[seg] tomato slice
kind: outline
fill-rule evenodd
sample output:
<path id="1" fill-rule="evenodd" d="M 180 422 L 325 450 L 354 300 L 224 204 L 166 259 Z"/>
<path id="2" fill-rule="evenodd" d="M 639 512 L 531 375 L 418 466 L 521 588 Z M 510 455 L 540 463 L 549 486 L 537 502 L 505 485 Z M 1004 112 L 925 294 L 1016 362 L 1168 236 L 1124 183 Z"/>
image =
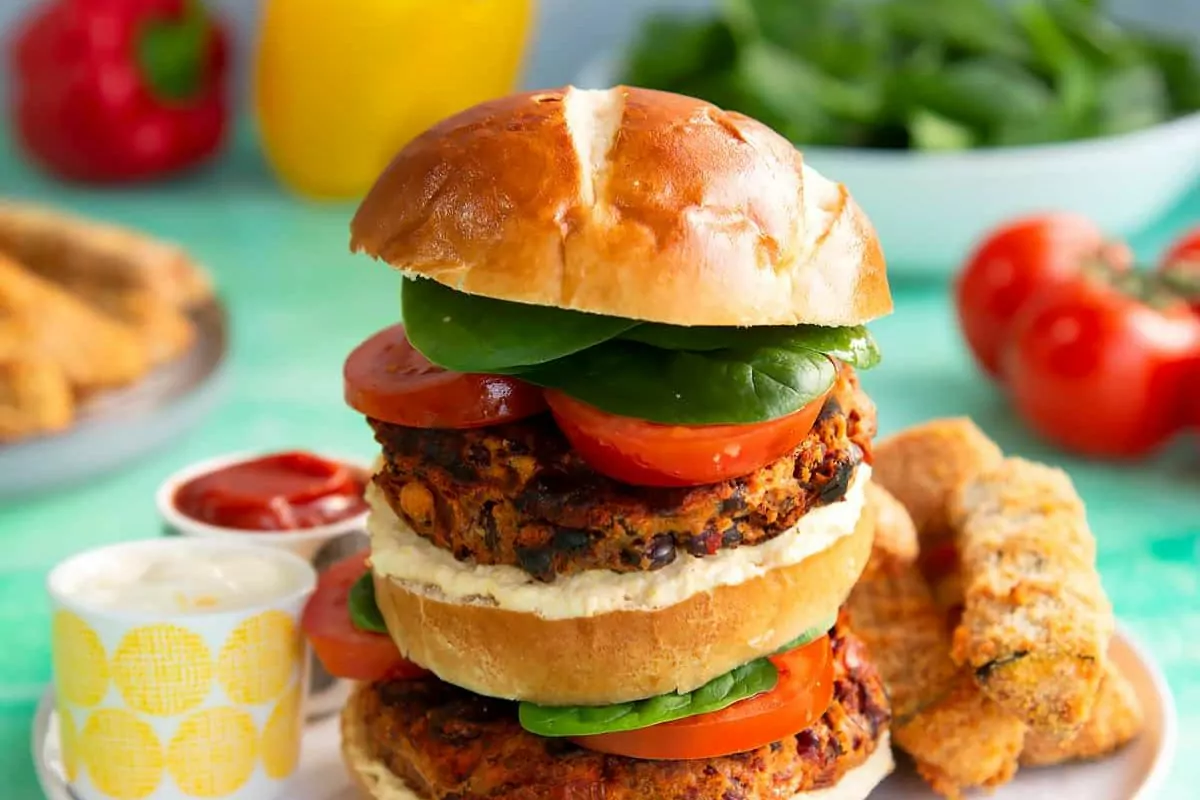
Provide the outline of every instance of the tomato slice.
<path id="1" fill-rule="evenodd" d="M 709 758 L 749 751 L 793 735 L 813 725 L 827 710 L 832 700 L 833 686 L 833 664 L 829 636 L 824 636 L 804 646 L 770 658 L 779 670 L 778 683 L 772 691 L 739 702 L 722 710 L 636 730 L 572 738 L 575 743 L 593 751 L 649 760 L 675 760 Z"/>
<path id="2" fill-rule="evenodd" d="M 675 487 L 710 484 L 747 474 L 779 458 L 796 447 L 811 431 L 828 394 L 823 395 L 796 412 L 777 419 L 755 424 L 687 426 L 660 424 L 611 414 L 554 390 L 547 390 L 545 396 L 560 428 L 578 454 L 595 470 L 618 481 L 641 486 Z"/>
<path id="3" fill-rule="evenodd" d="M 352 351 L 343 368 L 345 400 L 350 406 L 369 417 L 405 426 L 424 428 L 466 428 L 486 426 L 520 419 L 544 411 L 546 406 L 540 389 L 508 376 L 467 374 L 449 371 L 431 363 L 408 342 L 403 325 L 397 324 L 377 332 Z"/>
<path id="4" fill-rule="evenodd" d="M 320 575 L 316 591 L 307 603 L 302 616 L 301 625 L 319 660 L 328 672 L 337 677 L 360 681 L 372 681 L 387 678 L 410 678 L 428 675 L 427 671 L 402 657 L 390 636 L 357 629 L 351 621 L 348 600 L 351 588 L 367 569 L 367 552 L 363 551 L 336 562 Z"/>

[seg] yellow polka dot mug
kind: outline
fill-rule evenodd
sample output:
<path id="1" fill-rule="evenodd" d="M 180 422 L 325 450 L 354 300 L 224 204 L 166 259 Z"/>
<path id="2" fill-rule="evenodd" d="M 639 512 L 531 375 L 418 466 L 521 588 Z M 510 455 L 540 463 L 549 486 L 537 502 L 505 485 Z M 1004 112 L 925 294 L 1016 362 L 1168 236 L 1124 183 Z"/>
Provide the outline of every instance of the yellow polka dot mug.
<path id="1" fill-rule="evenodd" d="M 65 774 L 78 800 L 182 800 L 196 798 L 267 800 L 289 797 L 288 783 L 297 768 L 304 719 L 305 643 L 298 625 L 302 609 L 315 587 L 316 574 L 308 561 L 292 553 L 239 543 L 186 539 L 161 539 L 125 543 L 81 553 L 53 569 L 47 584 L 53 607 L 52 640 L 54 678 Z"/>

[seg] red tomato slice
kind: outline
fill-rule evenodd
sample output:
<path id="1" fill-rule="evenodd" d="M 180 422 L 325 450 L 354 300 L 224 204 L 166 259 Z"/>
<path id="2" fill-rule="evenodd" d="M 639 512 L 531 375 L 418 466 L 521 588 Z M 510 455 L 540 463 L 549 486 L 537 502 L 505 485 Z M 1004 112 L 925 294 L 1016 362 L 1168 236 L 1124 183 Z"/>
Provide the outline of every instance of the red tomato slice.
<path id="1" fill-rule="evenodd" d="M 1200 320 L 1181 302 L 1157 308 L 1096 278 L 1085 277 L 1047 289 L 1019 317 L 1005 356 L 1010 391 L 1017 411 L 1037 432 L 1064 448 L 1084 455 L 1100 457 L 1133 457 L 1150 453 L 1184 425 L 1189 382 L 1200 368 Z"/>
<path id="2" fill-rule="evenodd" d="M 540 389 L 508 376 L 467 374 L 445 370 L 431 363 L 408 342 L 402 325 L 397 324 L 379 331 L 355 348 L 345 362 L 343 371 L 345 400 L 350 406 L 369 417 L 405 426 L 424 428 L 466 428 L 486 426 L 520 419 L 544 411 L 546 406 Z"/>
<path id="3" fill-rule="evenodd" d="M 610 414 L 555 390 L 547 390 L 545 396 L 560 428 L 578 454 L 595 470 L 614 479 L 634 485 L 671 487 L 708 484 L 747 474 L 779 458 L 793 449 L 809 434 L 825 401 L 826 394 L 794 413 L 781 418 L 757 424 L 688 426 L 665 425 Z"/>
<path id="4" fill-rule="evenodd" d="M 771 658 L 779 671 L 778 683 L 772 691 L 739 702 L 723 710 L 636 730 L 574 738 L 574 742 L 590 750 L 642 759 L 669 760 L 711 758 L 752 750 L 793 735 L 813 725 L 827 710 L 832 700 L 833 686 L 833 665 L 829 637 L 824 635 L 810 644 Z"/>
<path id="5" fill-rule="evenodd" d="M 1132 263 L 1132 255 L 1126 246 L 1107 242 L 1102 231 L 1091 221 L 1078 215 L 1057 213 L 1023 218 L 997 228 L 979 246 L 967 261 L 955 287 L 957 312 L 961 329 L 976 360 L 985 371 L 994 377 L 1001 377 L 1001 354 L 1017 312 L 1044 288 L 1077 275 L 1087 260 L 1099 259 L 1116 268 L 1125 269 Z"/>
<path id="6" fill-rule="evenodd" d="M 316 591 L 307 603 L 302 616 L 301 625 L 319 660 L 328 672 L 337 677 L 360 681 L 372 681 L 387 678 L 410 678 L 428 675 L 426 670 L 403 658 L 390 636 L 358 629 L 352 624 L 348 604 L 350 589 L 368 568 L 366 561 L 368 553 L 364 551 L 341 560 L 321 573 Z"/>

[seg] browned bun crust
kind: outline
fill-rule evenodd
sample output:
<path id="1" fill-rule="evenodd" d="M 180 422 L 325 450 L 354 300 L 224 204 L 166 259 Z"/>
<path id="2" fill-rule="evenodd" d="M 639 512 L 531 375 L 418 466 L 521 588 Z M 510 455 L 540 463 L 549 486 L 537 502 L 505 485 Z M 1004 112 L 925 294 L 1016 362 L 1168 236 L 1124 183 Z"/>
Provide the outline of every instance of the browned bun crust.
<path id="1" fill-rule="evenodd" d="M 424 276 L 462 291 L 505 300 L 681 325 L 856 325 L 891 312 L 892 304 L 882 253 L 873 227 L 842 185 L 827 182 L 810 169 L 788 141 L 754 119 L 681 95 L 621 86 L 598 93 L 567 88 L 519 94 L 482 104 L 441 122 L 408 144 L 393 160 L 364 199 L 351 224 L 351 248 L 388 262 L 409 276 Z"/>
<path id="2" fill-rule="evenodd" d="M 831 547 L 792 566 L 781 567 L 746 582 L 696 594 L 680 603 L 653 611 L 618 611 L 585 618 L 551 619 L 490 606 L 452 604 L 420 594 L 387 577 L 375 576 L 376 601 L 401 652 L 445 681 L 483 695 L 530 701 L 547 705 L 598 705 L 636 700 L 677 690 L 689 691 L 738 666 L 777 649 L 809 629 L 830 623 L 856 582 L 870 554 L 874 531 L 874 515 L 866 509 L 853 533 L 839 539 Z"/>

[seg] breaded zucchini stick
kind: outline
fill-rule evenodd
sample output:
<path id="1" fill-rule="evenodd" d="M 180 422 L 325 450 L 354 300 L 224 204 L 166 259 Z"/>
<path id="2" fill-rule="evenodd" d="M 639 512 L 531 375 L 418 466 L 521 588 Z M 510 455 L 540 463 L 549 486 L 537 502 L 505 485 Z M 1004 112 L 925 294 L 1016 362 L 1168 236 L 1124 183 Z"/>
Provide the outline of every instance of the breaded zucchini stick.
<path id="1" fill-rule="evenodd" d="M 133 330 L 96 310 L 78 298 L 0 254 L 0 357 L 7 361 L 49 361 L 61 370 L 75 391 L 81 394 L 129 384 L 141 378 L 150 369 L 145 348 Z"/>
<path id="2" fill-rule="evenodd" d="M 1107 650 L 1114 628 L 1112 610 L 1095 567 L 1095 542 L 1088 527 L 1084 507 L 1068 476 L 1063 471 L 1012 457 L 967 482 L 951 499 L 951 521 L 956 530 L 963 584 L 963 617 L 954 635 L 952 655 L 956 663 L 970 667 L 987 695 L 1039 732 L 1060 737 L 1070 736 L 1088 719 L 1105 667 Z"/>
<path id="3" fill-rule="evenodd" d="M 873 547 L 877 551 L 891 558 L 907 563 L 915 562 L 919 554 L 919 545 L 914 524 L 908 512 L 902 504 L 884 488 L 873 482 L 866 484 L 866 502 L 875 514 L 876 527 Z"/>
<path id="4" fill-rule="evenodd" d="M 924 547 L 926 542 L 951 535 L 946 507 L 950 497 L 967 479 L 1002 460 L 1003 456 L 998 446 L 967 417 L 935 420 L 908 428 L 881 440 L 874 447 L 873 479 L 894 496 L 908 509 Z"/>
<path id="5" fill-rule="evenodd" d="M 1024 725 L 981 693 L 969 671 L 956 667 L 949 656 L 950 644 L 944 621 L 918 568 L 877 549 L 848 601 L 853 629 L 864 641 L 888 689 L 893 709 L 892 740 L 915 759 L 919 772 L 939 794 L 956 799 L 967 788 L 998 785 L 1010 780 L 1016 770 L 1024 736 Z"/>
<path id="6" fill-rule="evenodd" d="M 54 284 L 137 333 L 152 364 L 167 362 L 185 351 L 194 340 L 195 330 L 185 310 L 212 296 L 208 277 L 181 249 L 129 229 L 71 215 L 48 208 L 8 201 L 0 201 L 0 253 L 6 254 L 43 279 Z"/>
<path id="7" fill-rule="evenodd" d="M 0 444 L 30 436 L 63 430 L 73 422 L 75 411 L 75 403 L 71 387 L 66 376 L 58 366 L 48 359 L 9 357 L 0 354 Z"/>
<path id="8" fill-rule="evenodd" d="M 1046 766 L 1077 760 L 1095 759 L 1107 755 L 1128 743 L 1140 733 L 1144 720 L 1142 706 L 1132 685 L 1116 666 L 1110 662 L 1103 676 L 1091 715 L 1074 737 L 1065 741 L 1055 737 L 1032 732 L 1027 735 L 1020 762 L 1024 766 Z"/>

